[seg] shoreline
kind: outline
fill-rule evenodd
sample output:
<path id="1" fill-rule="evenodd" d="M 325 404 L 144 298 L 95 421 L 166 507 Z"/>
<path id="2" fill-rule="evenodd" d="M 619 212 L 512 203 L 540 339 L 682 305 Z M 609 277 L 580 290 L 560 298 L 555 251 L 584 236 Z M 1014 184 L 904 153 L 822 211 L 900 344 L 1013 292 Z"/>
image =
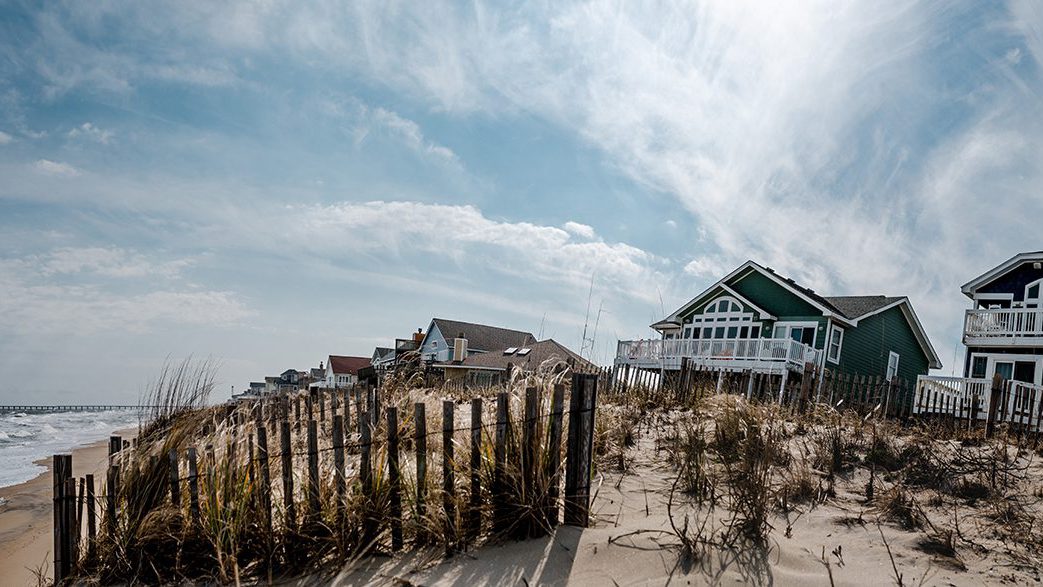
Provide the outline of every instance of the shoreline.
<path id="1" fill-rule="evenodd" d="M 46 580 L 51 576 L 53 569 L 53 513 L 52 509 L 53 489 L 51 476 L 52 459 L 47 457 L 34 462 L 46 469 L 37 476 L 28 481 L 0 489 L 0 499 L 6 500 L 0 507 L 0 574 L 5 584 L 20 585 L 33 585 L 38 583 L 38 571 Z M 100 490 L 108 460 L 108 437 L 74 448 L 67 453 L 73 456 L 73 477 L 79 477 L 89 474 L 94 474 L 96 487 Z M 136 436 L 137 427 L 133 427 L 111 432 L 126 439 Z"/>

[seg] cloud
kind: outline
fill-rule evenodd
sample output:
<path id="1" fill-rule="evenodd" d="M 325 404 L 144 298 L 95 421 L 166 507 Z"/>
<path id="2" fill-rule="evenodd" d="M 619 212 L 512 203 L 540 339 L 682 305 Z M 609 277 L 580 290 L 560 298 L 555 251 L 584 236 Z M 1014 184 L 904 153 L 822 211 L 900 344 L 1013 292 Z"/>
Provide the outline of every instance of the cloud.
<path id="1" fill-rule="evenodd" d="M 592 226 L 572 221 L 568 221 L 562 226 L 565 230 L 577 236 L 588 239 L 593 239 L 596 235 L 595 231 Z"/>
<path id="2" fill-rule="evenodd" d="M 85 122 L 81 126 L 73 128 L 67 133 L 67 137 L 71 139 L 87 139 L 106 145 L 110 143 L 114 135 L 112 131 L 105 130 L 101 129 L 89 122 Z"/>
<path id="3" fill-rule="evenodd" d="M 120 263 L 109 254 L 97 254 L 111 249 L 59 249 L 52 252 L 25 257 L 0 259 L 0 328 L 14 334 L 37 336 L 56 334 L 83 336 L 106 332 L 146 332 L 158 324 L 167 323 L 225 326 L 238 323 L 253 314 L 236 293 L 228 291 L 213 291 L 194 289 L 152 289 L 156 282 L 144 278 L 156 275 L 157 271 Z M 139 278 L 134 287 L 123 282 L 117 287 L 110 278 L 128 279 Z M 72 273 L 83 276 L 75 284 L 61 278 Z M 158 269 L 158 275 L 169 275 L 168 269 Z M 161 263 L 155 267 L 166 267 Z"/>
<path id="4" fill-rule="evenodd" d="M 456 165 L 460 164 L 456 155 L 451 149 L 426 139 L 418 124 L 411 120 L 402 117 L 394 112 L 381 108 L 375 108 L 371 113 L 373 120 L 379 125 L 386 129 L 414 151 L 422 155 L 431 156 L 444 162 Z"/>
<path id="5" fill-rule="evenodd" d="M 58 162 L 46 159 L 40 159 L 34 163 L 33 167 L 38 172 L 47 175 L 65 177 L 75 177 L 81 175 L 81 171 L 72 165 L 62 162 Z"/>
<path id="6" fill-rule="evenodd" d="M 467 266 L 480 266 L 535 282 L 561 282 L 576 286 L 588 285 L 593 274 L 603 291 L 649 301 L 655 299 L 654 284 L 667 280 L 662 271 L 670 262 L 638 248 L 622 243 L 591 242 L 586 234 L 576 241 L 572 232 L 560 228 L 523 222 L 498 221 L 488 218 L 477 207 L 409 202 L 372 201 L 291 208 L 295 220 L 287 225 L 295 227 L 285 236 L 297 243 L 316 243 L 325 250 L 374 254 L 426 253 L 447 257 Z M 593 229 L 573 222 L 583 232 L 593 233 Z"/>
<path id="7" fill-rule="evenodd" d="M 67 247 L 56 249 L 34 259 L 35 264 L 43 275 L 87 273 L 108 277 L 120 278 L 154 276 L 169 278 L 178 277 L 183 269 L 191 265 L 192 261 L 188 259 L 179 259 L 171 261 L 159 262 L 154 261 L 141 254 L 113 247 L 86 247 L 82 248 Z"/>
<path id="8" fill-rule="evenodd" d="M 10 134 L 0 131 L 0 145 L 5 145 L 10 143 L 14 141 L 14 138 Z"/>

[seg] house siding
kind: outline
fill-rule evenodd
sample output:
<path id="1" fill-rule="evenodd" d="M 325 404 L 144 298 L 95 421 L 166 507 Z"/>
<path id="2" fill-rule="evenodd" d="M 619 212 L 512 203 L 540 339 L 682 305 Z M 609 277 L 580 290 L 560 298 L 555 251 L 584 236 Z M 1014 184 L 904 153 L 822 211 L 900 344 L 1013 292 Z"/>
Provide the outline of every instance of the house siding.
<path id="1" fill-rule="evenodd" d="M 908 382 L 914 382 L 917 376 L 928 372 L 929 359 L 918 342 L 914 333 L 900 307 L 894 307 L 884 312 L 861 320 L 856 328 L 845 328 L 839 368 L 841 372 L 884 377 L 886 373 L 889 354 L 892 350 L 900 355 L 898 375 Z"/>
<path id="2" fill-rule="evenodd" d="M 820 350 L 825 348 L 827 318 L 822 315 L 821 311 L 790 291 L 758 272 L 753 272 L 728 285 L 736 291 L 778 318 L 777 322 L 814 322 L 818 324 L 814 347 Z M 764 337 L 772 337 L 776 321 L 764 320 Z"/>
<path id="3" fill-rule="evenodd" d="M 978 289 L 976 293 L 984 294 L 991 293 L 1012 293 L 1014 301 L 1024 301 L 1025 288 L 1028 284 L 1043 278 L 1043 269 L 1033 269 L 1033 262 L 1026 262 L 991 281 Z"/>
<path id="4" fill-rule="evenodd" d="M 434 355 L 434 361 L 443 362 L 449 360 L 450 350 L 446 340 L 437 326 L 432 322 L 430 329 L 423 345 L 420 350 L 421 356 L 425 357 L 430 355 Z"/>

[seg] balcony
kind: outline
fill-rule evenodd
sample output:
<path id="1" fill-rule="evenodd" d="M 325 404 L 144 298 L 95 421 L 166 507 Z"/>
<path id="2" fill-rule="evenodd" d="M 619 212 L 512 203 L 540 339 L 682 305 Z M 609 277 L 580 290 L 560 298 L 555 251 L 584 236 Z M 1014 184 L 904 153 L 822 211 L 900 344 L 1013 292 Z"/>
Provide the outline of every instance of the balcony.
<path id="1" fill-rule="evenodd" d="M 1043 346 L 1043 309 L 973 309 L 966 312 L 963 341 L 966 346 Z"/>
<path id="2" fill-rule="evenodd" d="M 696 365 L 715 369 L 741 371 L 749 369 L 757 372 L 780 373 L 785 371 L 802 372 L 806 363 L 820 364 L 822 352 L 802 343 L 789 339 L 758 339 L 665 340 L 658 339 L 619 341 L 617 347 L 616 364 L 642 368 L 675 370 L 680 369 L 682 358 L 690 358 Z"/>

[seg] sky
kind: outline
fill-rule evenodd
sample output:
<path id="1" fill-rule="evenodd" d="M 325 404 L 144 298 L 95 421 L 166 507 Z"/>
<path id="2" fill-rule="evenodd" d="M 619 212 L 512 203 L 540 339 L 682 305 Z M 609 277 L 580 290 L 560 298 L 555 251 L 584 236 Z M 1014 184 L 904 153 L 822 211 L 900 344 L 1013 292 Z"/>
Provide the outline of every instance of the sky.
<path id="1" fill-rule="evenodd" d="M 218 396 L 289 368 L 315 367 L 330 354 L 367 355 L 439 317 L 488 323 L 535 332 L 610 364 L 617 339 L 648 337 L 650 325 L 749 258 L 827 295 L 909 295 L 948 372 L 961 361 L 962 283 L 1021 251 L 1039 250 L 1043 208 L 1043 8 L 1037 2 L 702 2 L 359 2 L 0 1 L 0 403 L 133 402 L 168 358 L 211 357 L 220 363 Z"/>

